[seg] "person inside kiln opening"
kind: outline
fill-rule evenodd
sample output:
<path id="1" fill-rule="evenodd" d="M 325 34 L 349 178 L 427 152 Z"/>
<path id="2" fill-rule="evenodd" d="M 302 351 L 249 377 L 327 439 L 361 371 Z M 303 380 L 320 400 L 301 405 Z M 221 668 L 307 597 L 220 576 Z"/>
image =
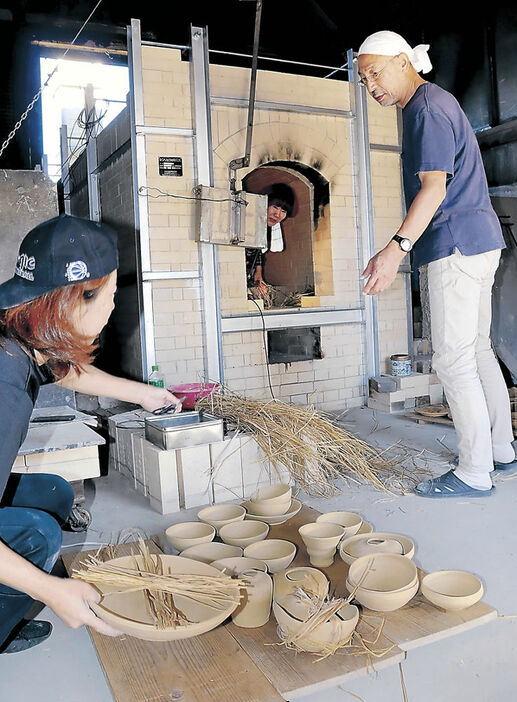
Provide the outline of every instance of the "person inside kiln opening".
<path id="1" fill-rule="evenodd" d="M 277 183 L 272 185 L 267 193 L 268 197 L 267 224 L 267 245 L 264 249 L 252 248 L 246 248 L 246 262 L 247 284 L 249 295 L 253 298 L 263 298 L 267 293 L 267 282 L 264 278 L 264 269 L 268 252 L 280 253 L 284 251 L 285 243 L 281 223 L 287 218 L 292 216 L 295 202 L 295 197 L 293 189 L 284 183 Z"/>

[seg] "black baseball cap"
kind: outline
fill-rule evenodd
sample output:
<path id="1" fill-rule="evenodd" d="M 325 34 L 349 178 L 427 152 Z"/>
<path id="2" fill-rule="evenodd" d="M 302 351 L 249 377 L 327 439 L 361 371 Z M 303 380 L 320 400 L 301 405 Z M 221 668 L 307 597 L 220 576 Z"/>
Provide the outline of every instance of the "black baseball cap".
<path id="1" fill-rule="evenodd" d="M 38 225 L 27 234 L 20 245 L 14 276 L 0 285 L 0 309 L 8 309 L 35 299 L 58 288 L 87 280 L 93 280 L 106 276 L 118 267 L 117 237 L 114 231 L 107 225 L 69 215 L 63 214 Z"/>

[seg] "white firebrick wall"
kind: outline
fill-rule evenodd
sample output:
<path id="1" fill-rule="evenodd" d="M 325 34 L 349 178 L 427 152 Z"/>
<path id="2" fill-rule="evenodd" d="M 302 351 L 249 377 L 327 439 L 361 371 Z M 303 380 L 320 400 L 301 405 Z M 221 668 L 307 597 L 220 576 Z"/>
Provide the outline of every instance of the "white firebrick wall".
<path id="1" fill-rule="evenodd" d="M 272 160 L 292 160 L 317 168 L 330 183 L 332 254 L 334 295 L 321 298 L 324 309 L 357 307 L 361 304 L 360 259 L 353 184 L 350 120 L 343 117 L 258 109 L 256 113 L 251 165 L 237 173 L 241 178 L 262 163 Z M 331 410 L 364 404 L 363 367 L 361 325 L 321 326 L 323 359 L 269 367 L 275 395 L 283 400 L 304 403 L 310 400 L 322 409 Z M 203 379 L 203 340 L 199 279 L 153 282 L 156 359 L 170 384 Z M 182 61 L 179 50 L 146 46 L 142 48 L 145 126 L 192 127 L 190 63 Z M 152 270 L 193 270 L 199 268 L 199 253 L 195 233 L 193 200 L 150 196 L 148 200 Z M 146 141 L 148 187 L 189 197 L 195 184 L 193 141 L 183 136 L 147 136 Z M 338 81 L 259 71 L 256 99 L 349 110 L 349 84 Z M 262 332 L 240 332 L 223 334 L 224 376 L 229 387 L 253 397 L 269 397 Z M 401 222 L 400 161 L 397 153 L 371 152 L 376 244 L 379 249 L 392 235 Z M 227 187 L 227 162 L 244 154 L 247 108 L 212 106 L 215 187 Z M 379 337 L 382 369 L 392 353 L 407 352 L 404 276 L 399 275 L 393 287 L 379 298 Z M 244 249 L 219 246 L 221 308 L 223 315 L 247 314 Z M 249 89 L 249 69 L 210 66 L 211 96 L 247 99 Z M 370 142 L 398 146 L 397 108 L 384 109 L 369 101 Z M 182 156 L 183 178 L 165 177 L 158 174 L 158 156 Z M 159 195 L 158 191 L 149 190 L 149 195 Z"/>

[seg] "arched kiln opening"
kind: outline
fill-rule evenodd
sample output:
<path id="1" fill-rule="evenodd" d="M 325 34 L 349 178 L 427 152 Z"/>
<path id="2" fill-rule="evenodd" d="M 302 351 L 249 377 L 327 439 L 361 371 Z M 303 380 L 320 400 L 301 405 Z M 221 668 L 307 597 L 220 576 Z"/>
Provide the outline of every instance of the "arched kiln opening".
<path id="1" fill-rule="evenodd" d="M 295 162 L 277 161 L 262 165 L 243 178 L 243 190 L 259 194 L 268 194 L 273 186 L 280 183 L 289 186 L 294 194 L 294 203 L 291 216 L 285 219 L 281 224 L 283 243 L 283 251 L 275 251 L 273 245 L 262 257 L 262 275 L 269 288 L 264 299 L 265 308 L 313 306 L 317 303 L 315 296 L 333 294 L 330 239 L 329 184 L 315 169 Z M 260 293 L 251 283 L 248 288 L 250 297 L 262 297 Z M 267 240 L 272 241 L 271 230 Z"/>

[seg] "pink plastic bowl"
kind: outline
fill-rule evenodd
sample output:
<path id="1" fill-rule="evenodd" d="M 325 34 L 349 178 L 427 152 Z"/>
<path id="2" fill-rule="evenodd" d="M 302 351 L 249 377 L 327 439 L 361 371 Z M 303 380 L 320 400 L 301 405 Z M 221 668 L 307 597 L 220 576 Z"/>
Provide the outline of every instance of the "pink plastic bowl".
<path id="1" fill-rule="evenodd" d="M 216 383 L 193 383 L 189 384 L 176 385 L 166 388 L 179 398 L 185 396 L 185 399 L 183 400 L 182 407 L 187 410 L 193 410 L 196 401 L 201 398 L 220 390 L 221 386 Z"/>

